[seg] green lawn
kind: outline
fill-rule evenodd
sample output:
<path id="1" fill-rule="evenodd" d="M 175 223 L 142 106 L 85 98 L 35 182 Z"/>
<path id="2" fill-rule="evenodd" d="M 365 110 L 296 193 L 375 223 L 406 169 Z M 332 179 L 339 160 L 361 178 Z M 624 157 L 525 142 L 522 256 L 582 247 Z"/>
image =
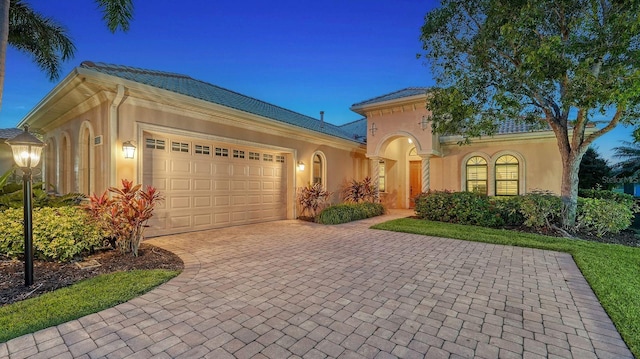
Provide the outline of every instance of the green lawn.
<path id="1" fill-rule="evenodd" d="M 76 319 L 122 303 L 149 291 L 179 274 L 179 271 L 159 270 L 136 270 L 125 272 L 116 272 L 84 280 L 73 285 L 29 299 L 5 306 L 0 308 L 0 342 L 4 342 L 13 338 Z"/>
<path id="2" fill-rule="evenodd" d="M 378 229 L 481 242 L 558 251 L 571 254 L 578 266 L 634 355 L 640 359 L 640 248 L 545 236 L 504 230 L 404 218 L 381 223 L 371 228 Z"/>

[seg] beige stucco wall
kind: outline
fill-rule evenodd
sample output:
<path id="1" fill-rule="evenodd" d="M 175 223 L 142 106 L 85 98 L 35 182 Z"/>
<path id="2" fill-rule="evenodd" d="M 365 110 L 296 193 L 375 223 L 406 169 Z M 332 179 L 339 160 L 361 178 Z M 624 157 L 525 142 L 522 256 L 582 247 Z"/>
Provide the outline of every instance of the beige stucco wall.
<path id="1" fill-rule="evenodd" d="M 503 139 L 507 136 L 495 136 L 492 142 L 478 141 L 469 145 L 448 144 L 442 147 L 443 157 L 432 157 L 430 163 L 430 170 L 431 189 L 438 190 L 448 190 L 459 191 L 464 190 L 463 177 L 463 162 L 465 158 L 473 154 L 478 154 L 494 161 L 500 154 L 519 154 L 523 159 L 524 185 L 520 190 L 524 193 L 537 189 L 552 191 L 556 194 L 560 194 L 562 164 L 555 138 L 551 137 L 544 139 L 525 139 L 521 138 Z M 493 184 L 489 182 L 490 194 Z"/>

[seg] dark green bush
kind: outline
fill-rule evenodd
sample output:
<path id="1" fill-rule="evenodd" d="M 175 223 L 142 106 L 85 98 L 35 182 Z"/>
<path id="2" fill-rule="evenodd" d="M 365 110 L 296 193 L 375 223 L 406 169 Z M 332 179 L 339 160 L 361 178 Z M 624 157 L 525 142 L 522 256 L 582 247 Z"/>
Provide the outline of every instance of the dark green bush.
<path id="1" fill-rule="evenodd" d="M 520 212 L 524 218 L 523 224 L 528 227 L 539 228 L 549 228 L 558 223 L 561 214 L 562 206 L 562 201 L 560 197 L 547 192 L 533 192 L 520 196 Z"/>
<path id="2" fill-rule="evenodd" d="M 339 224 L 373 217 L 381 215 L 385 213 L 385 209 L 383 205 L 379 203 L 362 202 L 360 203 L 349 203 L 334 205 L 323 209 L 316 218 L 316 222 L 323 224 Z"/>
<path id="3" fill-rule="evenodd" d="M 470 192 L 431 191 L 417 196 L 415 200 L 415 210 L 418 217 L 429 220 L 480 226 L 491 227 L 498 227 L 504 225 L 505 222 L 498 211 L 495 206 L 486 195 Z"/>
<path id="4" fill-rule="evenodd" d="M 504 221 L 504 225 L 509 226 L 520 226 L 524 224 L 525 218 L 520 209 L 521 205 L 521 196 L 502 196 L 490 198 L 493 208 L 500 216 Z"/>
<path id="5" fill-rule="evenodd" d="M 606 199 L 612 200 L 619 203 L 624 204 L 631 207 L 635 204 L 635 200 L 633 196 L 629 194 L 616 192 L 608 190 L 598 189 L 579 189 L 579 197 L 585 198 Z"/>
<path id="6" fill-rule="evenodd" d="M 577 223 L 576 228 L 581 231 L 601 237 L 609 233 L 618 233 L 631 225 L 633 217 L 633 211 L 627 204 L 611 199 L 585 198 L 578 198 L 578 202 Z"/>
<path id="7" fill-rule="evenodd" d="M 77 207 L 70 207 L 50 208 L 46 207 L 33 209 L 33 234 L 34 256 L 41 259 L 50 260 L 67 261 L 83 252 L 90 251 L 102 245 L 103 233 L 97 224 L 89 216 L 84 209 Z M 10 258 L 18 258 L 24 253 L 23 210 L 10 208 L 0 212 L 0 253 Z"/>

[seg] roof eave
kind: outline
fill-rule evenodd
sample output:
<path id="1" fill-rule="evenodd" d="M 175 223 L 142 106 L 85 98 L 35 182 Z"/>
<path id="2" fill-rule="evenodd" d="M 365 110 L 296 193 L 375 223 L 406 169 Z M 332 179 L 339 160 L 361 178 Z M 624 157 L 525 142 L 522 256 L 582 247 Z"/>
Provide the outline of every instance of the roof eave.
<path id="1" fill-rule="evenodd" d="M 427 99 L 428 96 L 427 93 L 404 97 L 378 102 L 369 103 L 360 105 L 357 104 L 350 107 L 351 110 L 361 115 L 366 116 L 366 112 L 379 109 L 386 108 L 396 105 L 403 104 L 407 104 L 411 103 L 420 102 Z"/>

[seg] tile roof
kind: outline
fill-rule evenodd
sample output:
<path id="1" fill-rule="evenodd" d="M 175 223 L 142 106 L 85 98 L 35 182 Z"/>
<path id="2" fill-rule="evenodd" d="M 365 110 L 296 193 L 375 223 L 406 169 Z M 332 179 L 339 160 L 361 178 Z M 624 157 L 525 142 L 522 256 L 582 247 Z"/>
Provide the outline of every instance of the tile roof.
<path id="1" fill-rule="evenodd" d="M 151 70 L 125 66 L 85 61 L 79 67 L 89 70 L 113 76 L 173 92 L 267 118 L 280 122 L 321 133 L 357 142 L 364 143 L 364 139 L 358 139 L 351 133 L 340 127 L 263 101 L 202 81 L 194 79 L 189 76 L 175 73 Z"/>
<path id="2" fill-rule="evenodd" d="M 23 132 L 24 132 L 24 130 L 16 128 L 7 128 L 3 129 L 0 129 L 0 139 L 10 139 Z"/>
<path id="3" fill-rule="evenodd" d="M 338 126 L 348 133 L 353 133 L 356 138 L 366 139 L 367 133 L 367 118 L 363 118 L 358 120 Z"/>
<path id="4" fill-rule="evenodd" d="M 531 132 L 550 131 L 550 126 L 546 125 L 541 126 L 536 124 L 532 124 L 524 123 L 519 121 L 511 120 L 507 120 L 499 124 L 496 134 L 510 134 Z"/>
<path id="5" fill-rule="evenodd" d="M 403 98 L 408 97 L 420 95 L 425 95 L 430 88 L 428 87 L 410 87 L 401 90 L 390 93 L 370 99 L 357 103 L 353 104 L 351 108 L 372 104 Z"/>

